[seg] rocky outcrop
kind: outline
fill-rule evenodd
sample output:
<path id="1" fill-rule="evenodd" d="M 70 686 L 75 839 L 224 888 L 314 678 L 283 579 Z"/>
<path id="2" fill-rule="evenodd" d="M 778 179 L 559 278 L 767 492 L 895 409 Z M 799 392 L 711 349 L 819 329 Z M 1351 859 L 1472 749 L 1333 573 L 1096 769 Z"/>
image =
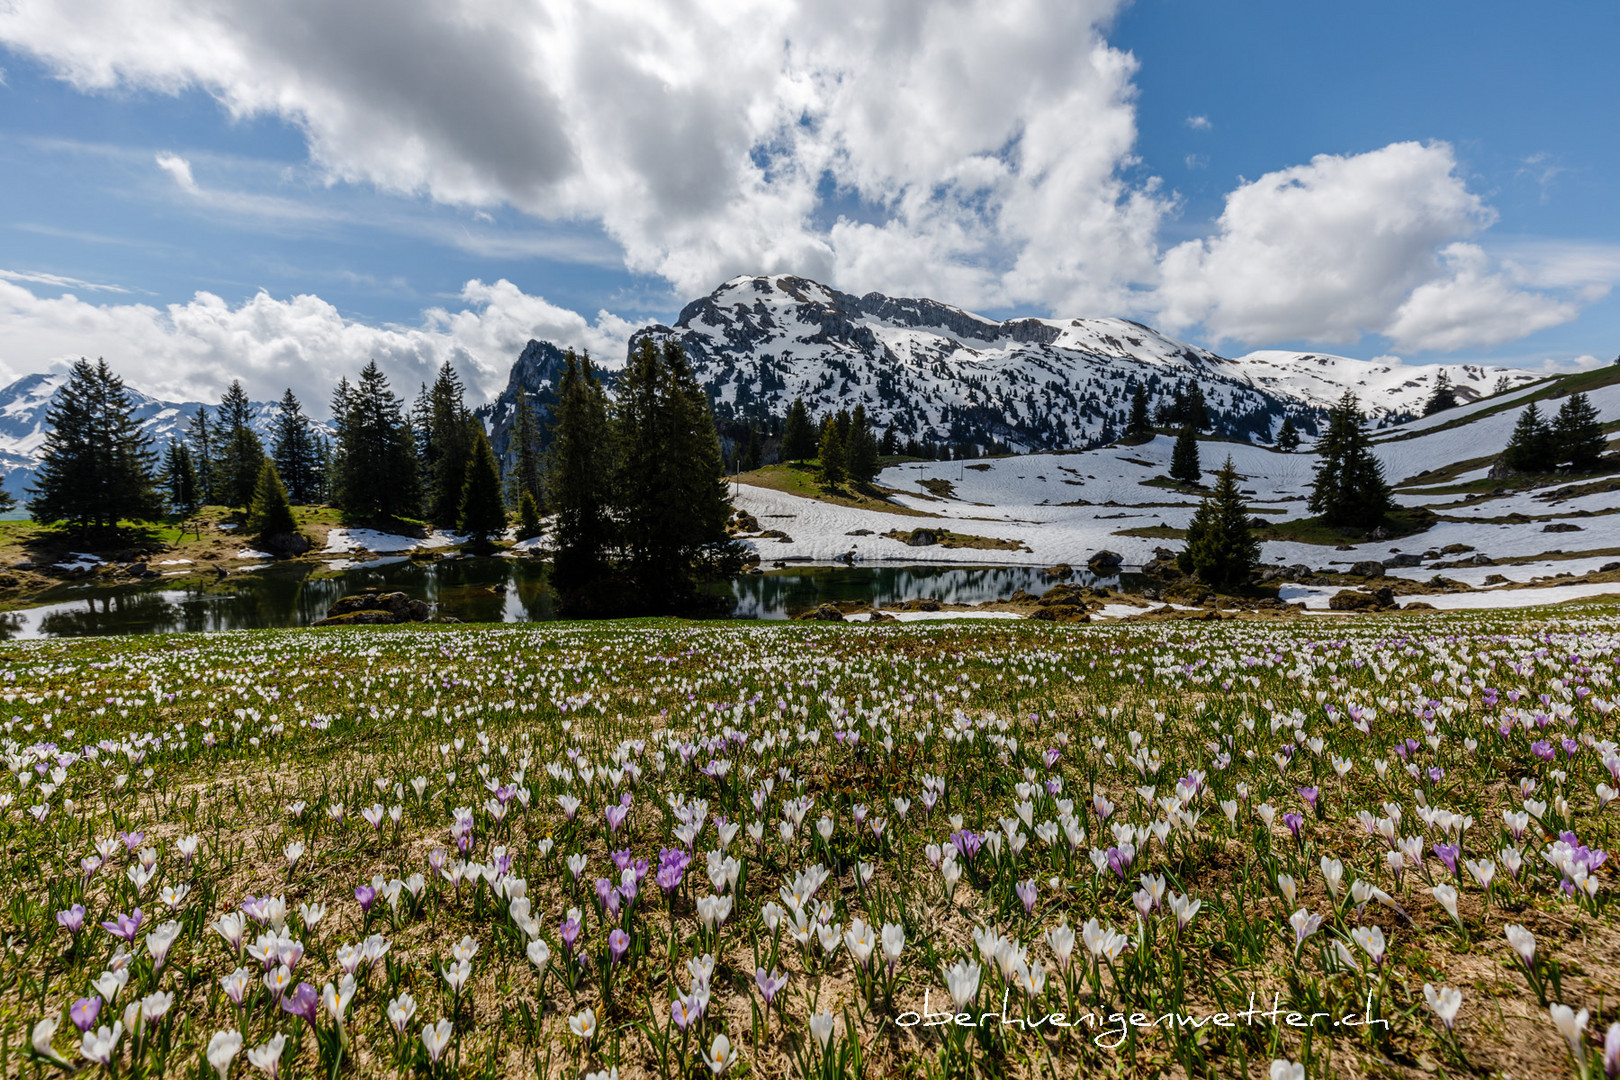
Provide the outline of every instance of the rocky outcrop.
<path id="1" fill-rule="evenodd" d="M 1329 599 L 1329 610 L 1341 612 L 1368 612 L 1389 610 L 1396 607 L 1392 590 L 1386 586 L 1373 591 L 1351 590 L 1342 590 Z"/>
<path id="2" fill-rule="evenodd" d="M 1095 574 L 1105 576 L 1117 573 L 1123 562 L 1123 557 L 1115 552 L 1106 549 L 1094 553 L 1087 561 L 1088 568 Z"/>
<path id="3" fill-rule="evenodd" d="M 384 593 L 370 592 L 342 597 L 330 607 L 326 617 L 314 623 L 315 626 L 390 624 L 427 621 L 433 609 L 427 603 L 397 591 Z"/>
<path id="4" fill-rule="evenodd" d="M 845 621 L 844 615 L 839 608 L 831 604 L 822 604 L 796 617 L 798 620 L 807 621 L 840 622 Z"/>

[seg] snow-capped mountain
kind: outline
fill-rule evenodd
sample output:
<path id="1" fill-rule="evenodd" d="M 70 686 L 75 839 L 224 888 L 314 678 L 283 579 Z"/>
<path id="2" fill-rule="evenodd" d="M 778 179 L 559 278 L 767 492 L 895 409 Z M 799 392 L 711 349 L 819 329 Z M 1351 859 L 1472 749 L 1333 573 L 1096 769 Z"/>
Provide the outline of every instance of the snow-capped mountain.
<path id="1" fill-rule="evenodd" d="M 1532 372 L 1460 364 L 1416 366 L 1360 361 L 1335 356 L 1267 351 L 1231 360 L 1174 339 L 1139 323 L 1119 318 L 993 320 L 927 299 L 892 298 L 875 293 L 857 297 L 796 276 L 737 277 L 684 308 L 673 327 L 652 326 L 631 339 L 632 352 L 643 335 L 680 340 L 723 418 L 782 416 L 794 397 L 803 397 L 814 414 L 863 403 L 880 428 L 895 427 L 904 438 L 985 446 L 993 439 L 1019 451 L 1101 445 L 1124 431 L 1135 384 L 1147 385 L 1155 411 L 1184 383 L 1196 382 L 1204 393 L 1217 434 L 1267 441 L 1286 413 L 1309 433 L 1317 417 L 1349 388 L 1378 424 L 1393 422 L 1419 412 L 1442 371 L 1449 375 L 1462 402 L 1492 392 L 1501 377 L 1511 386 L 1543 377 Z"/>
<path id="2" fill-rule="evenodd" d="M 0 390 L 0 484 L 20 500 L 37 464 L 36 457 L 45 442 L 47 413 L 56 394 L 68 380 L 67 372 L 27 375 Z M 133 404 L 135 418 L 160 453 L 173 438 L 183 435 L 201 403 L 160 401 L 126 385 L 126 390 Z M 269 447 L 273 424 L 281 412 L 278 402 L 251 402 L 250 426 Z M 209 404 L 210 418 L 216 414 L 216 406 Z"/>

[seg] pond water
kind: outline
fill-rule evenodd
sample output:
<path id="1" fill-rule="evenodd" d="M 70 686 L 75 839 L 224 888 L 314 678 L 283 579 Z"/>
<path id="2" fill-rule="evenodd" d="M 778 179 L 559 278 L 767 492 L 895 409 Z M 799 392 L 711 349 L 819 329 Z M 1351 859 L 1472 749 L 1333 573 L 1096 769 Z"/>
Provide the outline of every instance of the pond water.
<path id="1" fill-rule="evenodd" d="M 555 618 L 554 601 L 543 564 L 526 560 L 467 557 L 417 564 L 403 558 L 382 558 L 335 571 L 315 562 L 280 563 L 234 574 L 216 583 L 165 583 L 161 579 L 115 584 L 70 582 L 41 594 L 38 606 L 0 614 L 0 640 L 305 626 L 319 619 L 339 597 L 367 590 L 401 591 L 435 605 L 440 613 L 468 622 L 524 622 Z M 889 566 L 795 566 L 758 575 L 746 575 L 710 587 L 734 596 L 736 618 L 786 619 L 826 602 L 865 601 L 891 606 L 913 598 L 971 604 L 1008 596 L 1021 588 L 1037 595 L 1052 584 L 1034 567 Z M 1083 573 L 1074 580 L 1092 583 Z"/>

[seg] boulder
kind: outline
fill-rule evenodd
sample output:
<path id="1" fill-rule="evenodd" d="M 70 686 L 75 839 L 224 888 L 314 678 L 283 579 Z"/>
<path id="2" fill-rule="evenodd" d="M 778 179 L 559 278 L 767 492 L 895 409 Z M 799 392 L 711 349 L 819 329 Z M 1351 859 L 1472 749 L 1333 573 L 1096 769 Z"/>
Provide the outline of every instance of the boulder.
<path id="1" fill-rule="evenodd" d="M 288 533 L 274 534 L 261 538 L 260 542 L 273 554 L 285 556 L 301 555 L 311 550 L 313 545 L 310 540 L 301 533 Z"/>
<path id="2" fill-rule="evenodd" d="M 915 547 L 934 546 L 940 542 L 937 534 L 931 530 L 925 529 L 915 529 L 905 539 L 906 546 Z"/>
<path id="3" fill-rule="evenodd" d="M 1090 616 L 1083 607 L 1064 604 L 1038 607 L 1028 618 L 1041 621 L 1075 623 L 1090 622 Z"/>
<path id="4" fill-rule="evenodd" d="M 1074 570 L 1069 563 L 1060 563 L 1042 570 L 1043 576 L 1057 580 L 1065 580 L 1072 576 Z"/>
<path id="5" fill-rule="evenodd" d="M 411 598 L 404 593 L 396 591 L 387 593 L 371 592 L 342 597 L 329 608 L 326 618 L 315 622 L 315 626 L 416 622 L 427 621 L 432 611 L 426 602 Z M 362 613 L 368 616 L 363 619 L 347 618 Z"/>
<path id="6" fill-rule="evenodd" d="M 1382 561 L 1383 568 L 1393 568 L 1416 567 L 1422 564 L 1421 556 L 1411 553 L 1398 553 Z"/>
<path id="7" fill-rule="evenodd" d="M 1095 574 L 1103 575 L 1116 573 L 1123 562 L 1123 558 L 1117 553 L 1105 549 L 1094 553 L 1087 561 L 1088 568 Z"/>
<path id="8" fill-rule="evenodd" d="M 1440 554 L 1450 555 L 1465 554 L 1476 550 L 1470 545 L 1459 543 L 1452 543 L 1446 545 L 1440 549 Z"/>
<path id="9" fill-rule="evenodd" d="M 1357 561 L 1347 572 L 1353 575 L 1370 578 L 1382 578 L 1384 574 L 1384 564 L 1374 560 Z"/>
<path id="10" fill-rule="evenodd" d="M 318 627 L 325 626 L 381 625 L 391 625 L 402 621 L 387 611 L 366 609 L 328 617 L 317 621 L 313 625 Z"/>
<path id="11" fill-rule="evenodd" d="M 1582 531 L 1582 527 L 1569 522 L 1551 522 L 1544 525 L 1542 531 L 1545 533 L 1564 533 Z"/>
<path id="12" fill-rule="evenodd" d="M 822 604 L 796 617 L 798 619 L 804 621 L 814 621 L 841 622 L 845 621 L 843 613 L 835 606 L 831 604 Z"/>
<path id="13" fill-rule="evenodd" d="M 873 535 L 873 530 L 861 528 L 849 531 L 845 535 L 851 536 L 868 536 Z"/>
<path id="14" fill-rule="evenodd" d="M 1434 605 L 1423 601 L 1413 601 L 1403 605 L 1402 610 L 1409 611 L 1432 611 L 1437 610 Z"/>
<path id="15" fill-rule="evenodd" d="M 1484 566 L 1492 566 L 1496 565 L 1496 561 L 1484 553 L 1476 553 L 1476 554 L 1464 560 L 1460 560 L 1459 565 Z"/>
<path id="16" fill-rule="evenodd" d="M 1606 573 L 1616 571 L 1620 571 L 1620 561 L 1605 564 L 1599 568 L 1599 573 Z"/>
<path id="17" fill-rule="evenodd" d="M 1393 605 L 1393 595 L 1387 586 L 1374 592 L 1358 590 L 1342 590 L 1329 599 L 1329 607 L 1331 611 L 1352 612 L 1362 612 L 1386 610 Z"/>
<path id="18" fill-rule="evenodd" d="M 1068 583 L 1061 583 L 1048 590 L 1037 600 L 1037 604 L 1043 607 L 1060 606 L 1072 606 L 1083 605 L 1085 594 L 1081 587 Z"/>

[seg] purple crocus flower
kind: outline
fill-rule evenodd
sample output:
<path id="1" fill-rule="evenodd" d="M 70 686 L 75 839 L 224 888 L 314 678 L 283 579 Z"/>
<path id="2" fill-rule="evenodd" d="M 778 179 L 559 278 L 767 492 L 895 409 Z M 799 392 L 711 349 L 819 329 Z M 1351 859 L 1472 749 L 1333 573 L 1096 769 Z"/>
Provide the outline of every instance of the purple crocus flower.
<path id="1" fill-rule="evenodd" d="M 1033 880 L 1027 880 L 1018 883 L 1015 887 L 1015 893 L 1024 906 L 1027 915 L 1032 914 L 1037 900 L 1037 891 Z"/>
<path id="2" fill-rule="evenodd" d="M 1456 861 L 1460 852 L 1459 845 L 1437 843 L 1432 846 L 1433 853 L 1445 864 L 1452 875 L 1456 876 L 1457 872 Z"/>
<path id="3" fill-rule="evenodd" d="M 963 829 L 951 834 L 950 841 L 957 849 L 960 855 L 971 863 L 982 845 L 983 838 L 971 830 Z"/>
<path id="4" fill-rule="evenodd" d="M 280 1001 L 280 1007 L 292 1015 L 303 1017 L 314 1031 L 320 1005 L 320 996 L 311 984 L 301 981 L 291 992 L 284 994 Z"/>
<path id="5" fill-rule="evenodd" d="M 757 987 L 769 1008 L 775 996 L 786 984 L 788 980 L 787 975 L 778 973 L 768 974 L 765 969 L 762 967 L 757 969 L 755 978 Z"/>
<path id="6" fill-rule="evenodd" d="M 69 1016 L 76 1027 L 82 1032 L 88 1031 L 94 1024 L 103 1003 L 99 996 L 93 996 L 76 1000 L 69 1008 Z"/>
<path id="7" fill-rule="evenodd" d="M 606 808 L 604 812 L 611 833 L 616 833 L 619 826 L 623 824 L 629 812 L 629 808 L 622 805 L 611 805 Z"/>
<path id="8" fill-rule="evenodd" d="M 632 857 L 632 853 L 630 849 L 626 849 L 619 851 L 614 851 L 610 853 L 610 857 L 617 869 L 622 871 L 630 866 Z"/>
<path id="9" fill-rule="evenodd" d="M 355 889 L 354 894 L 362 909 L 363 913 L 368 914 L 375 901 L 377 894 L 376 890 L 368 885 L 361 885 Z"/>
<path id="10" fill-rule="evenodd" d="M 75 903 L 68 909 L 56 913 L 56 921 L 71 934 L 76 935 L 82 930 L 86 911 L 83 905 Z"/>
<path id="11" fill-rule="evenodd" d="M 117 914 L 114 920 L 104 921 L 100 925 L 112 935 L 121 938 L 131 944 L 137 935 L 144 916 L 141 908 L 136 908 L 129 914 Z"/>
<path id="12" fill-rule="evenodd" d="M 1298 789 L 1298 793 L 1303 800 L 1307 803 L 1314 812 L 1318 807 L 1319 789 L 1315 787 L 1302 787 Z"/>
<path id="13" fill-rule="evenodd" d="M 1303 816 L 1296 811 L 1288 811 L 1283 816 L 1284 824 L 1289 828 L 1295 840 L 1299 840 L 1304 820 Z"/>
<path id="14" fill-rule="evenodd" d="M 630 946 L 630 936 L 621 928 L 615 928 L 608 936 L 609 953 L 611 962 L 616 965 L 622 960 Z"/>
<path id="15" fill-rule="evenodd" d="M 124 842 L 128 851 L 134 851 L 144 840 L 145 836 L 144 831 L 138 831 L 134 832 L 120 832 L 120 840 Z"/>
<path id="16" fill-rule="evenodd" d="M 559 933 L 565 949 L 568 953 L 572 953 L 574 946 L 581 934 L 581 927 L 579 922 L 571 918 L 563 922 L 560 928 Z"/>
<path id="17" fill-rule="evenodd" d="M 1116 847 L 1110 847 L 1107 851 L 1107 861 L 1110 868 L 1123 880 L 1134 858 L 1134 851 L 1128 852 Z"/>

